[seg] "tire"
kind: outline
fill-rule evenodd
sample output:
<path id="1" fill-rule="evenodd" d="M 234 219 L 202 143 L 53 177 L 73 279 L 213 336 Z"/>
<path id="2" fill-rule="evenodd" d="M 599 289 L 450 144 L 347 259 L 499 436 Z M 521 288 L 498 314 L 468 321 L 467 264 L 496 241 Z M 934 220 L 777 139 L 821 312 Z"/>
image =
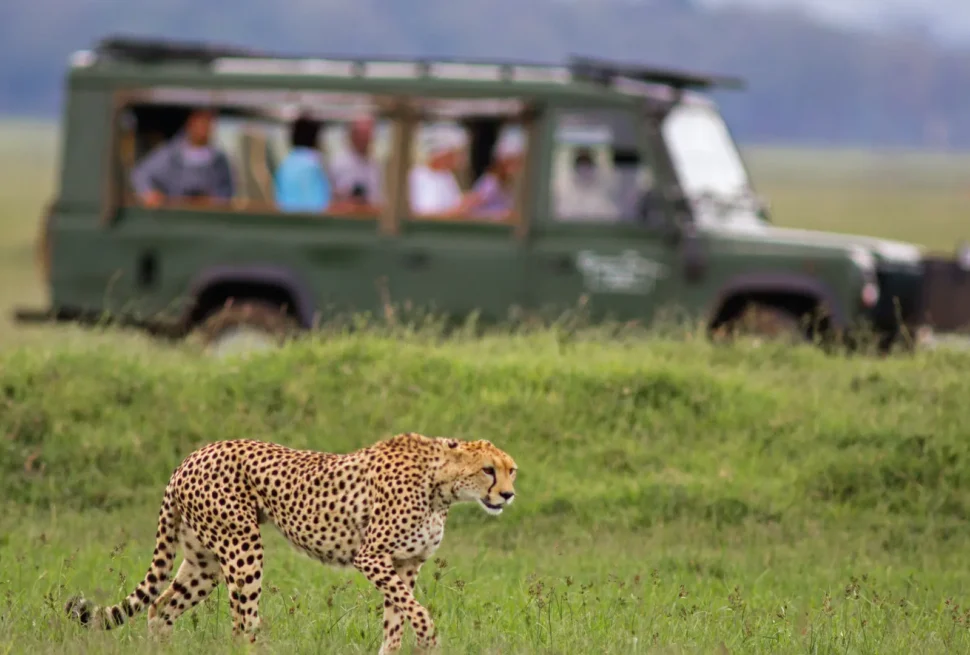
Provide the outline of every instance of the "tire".
<path id="1" fill-rule="evenodd" d="M 229 299 L 224 306 L 209 314 L 195 330 L 206 352 L 218 358 L 233 354 L 265 350 L 283 345 L 290 338 L 298 332 L 299 326 L 294 318 L 286 313 L 282 307 L 261 300 L 241 300 Z"/>
<path id="2" fill-rule="evenodd" d="M 753 337 L 759 340 L 786 343 L 792 345 L 806 342 L 808 338 L 806 332 L 797 316 L 791 312 L 779 307 L 755 303 L 751 303 L 746 306 L 739 315 L 727 321 L 714 332 L 727 339 L 733 339 L 739 337 Z"/>

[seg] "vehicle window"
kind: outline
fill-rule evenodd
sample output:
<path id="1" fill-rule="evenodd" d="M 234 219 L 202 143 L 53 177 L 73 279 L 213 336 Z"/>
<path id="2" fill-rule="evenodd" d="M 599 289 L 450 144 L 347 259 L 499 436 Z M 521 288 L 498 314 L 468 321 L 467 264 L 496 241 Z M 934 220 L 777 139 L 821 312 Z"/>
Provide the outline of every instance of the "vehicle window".
<path id="1" fill-rule="evenodd" d="M 763 224 L 758 214 L 758 200 L 754 195 L 739 151 L 725 123 L 716 110 L 706 105 L 685 103 L 673 109 L 663 121 L 662 132 L 682 188 L 694 204 L 697 221 L 705 223 Z"/>
<path id="2" fill-rule="evenodd" d="M 217 94 L 191 90 L 151 89 L 146 100 L 130 105 L 121 115 L 119 154 L 126 203 L 175 209 L 204 208 L 224 211 L 340 215 L 377 219 L 384 196 L 384 170 L 387 162 L 388 120 L 380 118 L 380 107 L 366 95 L 274 92 L 225 92 Z"/>
<path id="3" fill-rule="evenodd" d="M 501 223 L 513 221 L 527 148 L 526 132 L 516 117 L 521 110 L 520 102 L 504 100 L 437 100 L 427 100 L 423 109 L 424 119 L 416 125 L 413 135 L 412 160 L 408 175 L 408 194 L 412 220 L 470 220 Z"/>
<path id="4" fill-rule="evenodd" d="M 551 180 L 552 210 L 555 220 L 561 222 L 608 223 L 635 222 L 639 220 L 644 199 L 652 184 L 652 175 L 639 147 L 633 113 L 623 110 L 561 112 L 556 118 L 553 165 Z"/>

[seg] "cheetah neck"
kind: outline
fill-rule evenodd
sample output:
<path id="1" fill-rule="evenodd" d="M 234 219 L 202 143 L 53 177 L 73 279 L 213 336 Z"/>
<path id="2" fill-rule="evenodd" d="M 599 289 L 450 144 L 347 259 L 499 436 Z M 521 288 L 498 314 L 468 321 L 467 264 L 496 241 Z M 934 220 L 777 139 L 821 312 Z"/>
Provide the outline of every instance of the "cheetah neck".
<path id="1" fill-rule="evenodd" d="M 457 476 L 454 467 L 454 461 L 446 455 L 438 457 L 433 468 L 430 501 L 431 506 L 434 511 L 446 513 L 454 503 L 459 502 L 455 488 Z"/>
<path id="2" fill-rule="evenodd" d="M 433 512 L 447 514 L 451 506 L 455 501 L 454 497 L 447 485 L 434 485 L 431 494 L 430 505 Z"/>

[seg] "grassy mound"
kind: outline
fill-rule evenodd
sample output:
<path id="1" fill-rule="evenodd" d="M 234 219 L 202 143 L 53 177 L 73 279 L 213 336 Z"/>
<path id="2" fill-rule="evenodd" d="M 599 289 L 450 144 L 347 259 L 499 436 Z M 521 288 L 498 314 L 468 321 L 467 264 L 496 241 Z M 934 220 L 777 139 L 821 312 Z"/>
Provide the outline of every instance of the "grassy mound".
<path id="1" fill-rule="evenodd" d="M 724 645 L 753 652 L 813 648 L 874 652 L 967 646 L 968 621 L 956 596 L 970 581 L 958 563 L 970 542 L 970 464 L 964 407 L 970 392 L 966 355 L 932 355 L 886 360 L 830 358 L 811 348 L 713 347 L 705 343 L 560 341 L 551 334 L 439 342 L 364 334 L 295 345 L 271 356 L 236 362 L 203 361 L 183 351 L 128 355 L 104 348 L 17 351 L 0 355 L 0 492 L 6 507 L 0 526 L 0 563 L 18 562 L 3 581 L 11 605 L 0 620 L 0 640 L 34 652 L 63 652 L 74 645 L 112 652 L 145 638 L 139 620 L 122 636 L 79 636 L 56 613 L 56 599 L 80 586 L 103 600 L 117 600 L 145 570 L 160 494 L 174 466 L 193 449 L 212 440 L 249 437 L 332 451 L 348 451 L 400 431 L 489 439 L 514 455 L 520 466 L 517 503 L 497 521 L 470 507 L 454 512 L 442 552 L 451 563 L 430 564 L 420 583 L 454 652 L 561 652 L 567 643 L 590 652 L 646 652 L 652 645 L 702 652 Z M 351 574 L 329 571 L 288 552 L 277 538 L 269 555 L 267 578 L 286 592 L 263 599 L 273 649 L 374 651 L 380 635 L 376 595 Z M 174 647 L 221 647 L 228 630 L 224 598 L 199 608 L 180 625 Z M 46 616 L 52 628 L 38 637 L 23 613 Z M 37 552 L 28 541 L 49 544 Z"/>
<path id="2" fill-rule="evenodd" d="M 58 353 L 22 351 L 4 356 L 0 429 L 8 436 L 0 444 L 0 490 L 7 499 L 36 506 L 111 509 L 157 497 L 173 467 L 191 450 L 209 441 L 242 437 L 274 440 L 295 446 L 343 452 L 405 430 L 470 438 L 486 437 L 513 453 L 522 463 L 522 506 L 514 520 L 567 516 L 591 528 L 603 523 L 626 527 L 679 518 L 734 522 L 750 517 L 773 521 L 824 517 L 834 511 L 906 517 L 909 522 L 964 522 L 970 498 L 965 492 L 970 442 L 964 437 L 964 409 L 970 386 L 960 360 L 924 357 L 895 361 L 837 360 L 808 351 L 717 349 L 706 346 L 662 343 L 608 347 L 579 343 L 564 350 L 553 340 L 533 336 L 516 341 L 433 345 L 366 336 L 288 348 L 280 355 L 232 364 L 168 356 L 122 357 L 102 348 Z"/>

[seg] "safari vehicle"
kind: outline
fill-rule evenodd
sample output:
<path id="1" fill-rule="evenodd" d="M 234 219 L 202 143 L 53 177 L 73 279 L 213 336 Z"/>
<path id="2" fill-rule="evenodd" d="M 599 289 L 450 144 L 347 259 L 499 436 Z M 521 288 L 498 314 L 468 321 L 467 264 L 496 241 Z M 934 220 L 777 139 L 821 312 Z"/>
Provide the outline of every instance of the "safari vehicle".
<path id="1" fill-rule="evenodd" d="M 775 227 L 756 194 L 732 136 L 705 90 L 742 87 L 741 80 L 575 57 L 563 65 L 478 61 L 373 60 L 286 56 L 211 45 L 113 36 L 72 57 L 68 76 L 58 192 L 43 222 L 40 250 L 52 303 L 50 310 L 19 313 L 21 319 L 89 320 L 105 315 L 179 337 L 195 332 L 215 346 L 247 330 L 273 338 L 317 326 L 339 312 L 381 312 L 388 300 L 452 315 L 502 319 L 511 310 L 567 310 L 585 298 L 588 316 L 651 324 L 669 310 L 719 331 L 754 311 L 772 331 L 780 326 L 808 337 L 811 329 L 836 332 L 867 322 L 888 341 L 923 322 L 924 266 L 920 251 L 911 245 L 874 239 Z M 286 150 L 285 136 L 295 115 L 310 115 L 324 123 L 324 159 L 347 145 L 342 125 L 364 114 L 376 119 L 382 200 L 377 203 L 323 207 L 320 211 L 283 211 L 274 200 L 274 174 Z M 467 134 L 467 155 L 457 177 L 466 189 L 488 169 L 494 145 L 506 133 L 518 134 L 525 146 L 509 212 L 424 215 L 411 210 L 409 172 L 422 158 L 422 132 L 443 124 Z M 148 207 L 132 192 L 131 171 L 157 144 L 175 137 L 193 106 L 217 109 L 217 141 L 231 163 L 235 188 L 230 202 L 207 203 L 179 197 Z M 574 164 L 592 161 L 595 173 L 581 173 Z"/>

